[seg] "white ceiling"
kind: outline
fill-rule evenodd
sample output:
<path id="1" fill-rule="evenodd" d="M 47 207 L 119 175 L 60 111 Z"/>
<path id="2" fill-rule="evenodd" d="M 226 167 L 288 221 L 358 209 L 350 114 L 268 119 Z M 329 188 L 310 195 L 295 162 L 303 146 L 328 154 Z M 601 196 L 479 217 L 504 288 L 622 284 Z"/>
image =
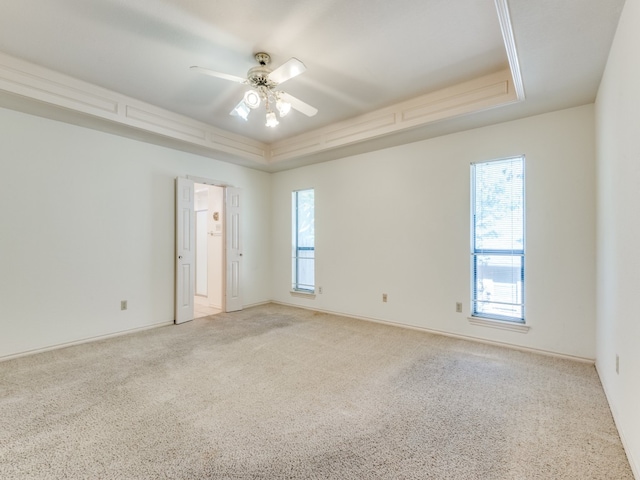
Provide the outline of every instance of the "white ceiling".
<path id="1" fill-rule="evenodd" d="M 0 9 L 0 50 L 5 53 L 229 131 L 267 143 L 271 143 L 506 68 L 508 62 L 494 0 L 227 0 L 3 0 Z M 409 141 L 451 131 L 593 102 L 624 0 L 507 0 L 526 96 L 526 101 L 420 129 L 398 136 L 401 141 Z M 304 62 L 308 71 L 284 84 L 282 89 L 319 109 L 312 119 L 294 111 L 273 130 L 264 126 L 264 116 L 253 111 L 248 123 L 227 114 L 243 96 L 244 86 L 193 72 L 188 67 L 196 65 L 242 77 L 256 63 L 252 55 L 261 50 L 271 54 L 273 68 L 294 56 Z"/>

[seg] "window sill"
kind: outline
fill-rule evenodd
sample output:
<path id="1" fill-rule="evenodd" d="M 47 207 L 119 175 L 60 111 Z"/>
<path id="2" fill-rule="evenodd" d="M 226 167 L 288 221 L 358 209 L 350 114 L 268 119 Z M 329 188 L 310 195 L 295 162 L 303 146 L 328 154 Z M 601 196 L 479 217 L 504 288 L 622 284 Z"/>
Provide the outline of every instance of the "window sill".
<path id="1" fill-rule="evenodd" d="M 473 325 L 479 326 L 483 326 L 501 329 L 515 332 L 524 333 L 528 333 L 531 327 L 527 325 L 515 323 L 507 321 L 497 320 L 478 317 L 468 317 L 469 322 Z"/>
<path id="2" fill-rule="evenodd" d="M 315 292 L 306 292 L 302 291 L 290 290 L 290 292 L 291 296 L 296 297 L 311 299 L 315 299 L 316 295 Z"/>

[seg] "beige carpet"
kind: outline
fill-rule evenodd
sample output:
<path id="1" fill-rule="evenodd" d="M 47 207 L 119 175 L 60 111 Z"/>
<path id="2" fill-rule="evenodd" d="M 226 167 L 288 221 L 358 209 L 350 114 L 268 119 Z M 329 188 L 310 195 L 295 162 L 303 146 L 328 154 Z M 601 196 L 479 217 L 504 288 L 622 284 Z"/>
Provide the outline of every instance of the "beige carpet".
<path id="1" fill-rule="evenodd" d="M 269 305 L 172 326 L 0 363 L 0 479 L 442 479 L 629 479 L 633 478 L 593 366 L 340 317 L 275 305 Z"/>

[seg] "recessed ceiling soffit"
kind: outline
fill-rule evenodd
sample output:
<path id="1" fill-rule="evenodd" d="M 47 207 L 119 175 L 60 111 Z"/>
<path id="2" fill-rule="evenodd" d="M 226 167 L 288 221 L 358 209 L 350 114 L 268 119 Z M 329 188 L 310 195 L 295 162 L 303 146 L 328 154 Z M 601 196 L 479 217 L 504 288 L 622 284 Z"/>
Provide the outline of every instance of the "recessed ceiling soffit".
<path id="1" fill-rule="evenodd" d="M 221 152 L 224 158 L 236 158 L 257 166 L 267 166 L 392 134 L 456 116 L 464 115 L 524 100 L 524 89 L 506 0 L 495 0 L 509 68 L 454 85 L 381 109 L 308 132 L 268 144 L 217 128 L 213 126 L 39 66 L 15 57 L 0 53 L 0 91 L 38 101 L 45 104 L 186 143 L 212 153 Z"/>

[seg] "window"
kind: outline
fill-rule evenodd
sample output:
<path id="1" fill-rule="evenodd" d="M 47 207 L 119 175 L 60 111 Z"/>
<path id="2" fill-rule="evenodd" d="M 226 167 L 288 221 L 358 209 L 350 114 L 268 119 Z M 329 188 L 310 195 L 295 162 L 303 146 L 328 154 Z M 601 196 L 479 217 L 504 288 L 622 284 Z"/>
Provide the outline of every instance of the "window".
<path id="1" fill-rule="evenodd" d="M 520 156 L 471 165 L 472 228 L 471 251 L 472 275 L 472 316 L 515 322 L 524 323 L 524 263 L 525 202 L 524 195 L 524 157 Z"/>
<path id="2" fill-rule="evenodd" d="M 315 290 L 315 257 L 314 220 L 314 189 L 306 189 L 292 192 L 292 236 L 293 250 L 292 273 L 292 287 L 294 291 L 308 292 L 312 294 Z"/>

